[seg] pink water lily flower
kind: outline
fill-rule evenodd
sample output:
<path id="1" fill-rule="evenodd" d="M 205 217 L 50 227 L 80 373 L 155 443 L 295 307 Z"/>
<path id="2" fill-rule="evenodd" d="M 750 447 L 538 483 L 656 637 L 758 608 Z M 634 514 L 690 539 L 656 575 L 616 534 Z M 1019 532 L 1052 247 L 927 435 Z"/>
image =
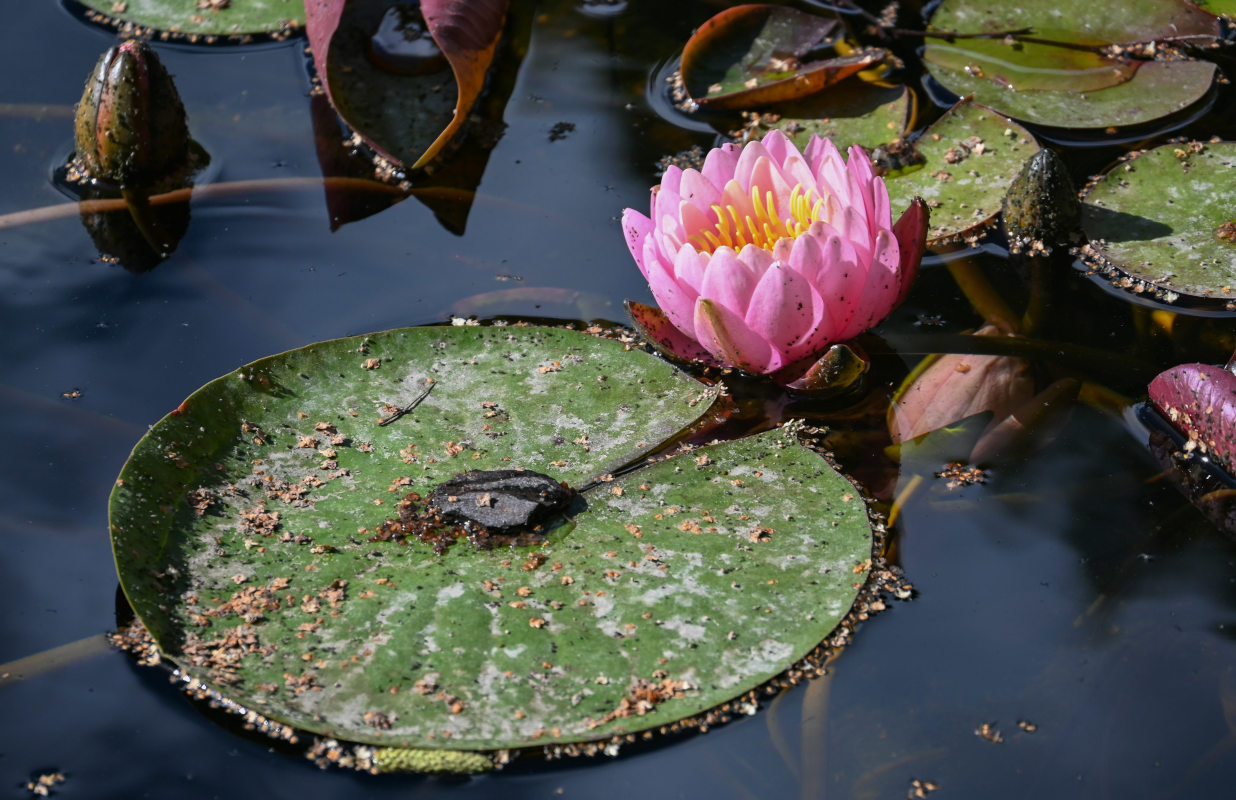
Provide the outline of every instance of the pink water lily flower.
<path id="1" fill-rule="evenodd" d="M 800 376 L 830 345 L 853 338 L 881 321 L 903 300 L 916 273 L 925 243 L 928 210 L 917 198 L 894 226 L 887 190 L 862 148 L 850 147 L 848 163 L 831 141 L 814 135 L 802 154 L 783 133 L 774 129 L 758 142 L 722 145 L 708 153 L 701 171 L 669 167 L 651 195 L 651 218 L 627 208 L 621 220 L 627 243 L 668 323 L 657 338 L 664 347 L 680 357 L 767 374 L 786 384 Z"/>

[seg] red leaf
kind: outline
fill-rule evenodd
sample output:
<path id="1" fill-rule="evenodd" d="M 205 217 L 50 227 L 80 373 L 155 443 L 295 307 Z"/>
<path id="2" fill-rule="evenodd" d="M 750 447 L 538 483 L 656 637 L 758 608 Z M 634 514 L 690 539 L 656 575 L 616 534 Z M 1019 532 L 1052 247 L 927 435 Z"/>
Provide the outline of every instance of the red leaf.
<path id="1" fill-rule="evenodd" d="M 1170 423 L 1194 443 L 1193 447 L 1217 461 L 1231 473 L 1236 459 L 1236 376 L 1221 367 L 1202 364 L 1184 364 L 1169 369 L 1154 378 L 1149 385 L 1150 400 L 1168 419 Z"/>

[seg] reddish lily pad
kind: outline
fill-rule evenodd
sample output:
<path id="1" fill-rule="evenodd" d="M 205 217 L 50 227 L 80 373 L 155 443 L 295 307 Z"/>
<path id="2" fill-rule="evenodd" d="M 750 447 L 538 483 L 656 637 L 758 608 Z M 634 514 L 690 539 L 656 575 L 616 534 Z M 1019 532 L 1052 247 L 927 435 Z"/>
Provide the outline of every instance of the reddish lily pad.
<path id="1" fill-rule="evenodd" d="M 1082 251 L 1088 262 L 1116 276 L 1118 284 L 1172 302 L 1181 294 L 1201 300 L 1236 301 L 1236 142 L 1170 143 L 1138 154 L 1118 164 L 1085 190 L 1082 206 L 1082 228 L 1091 241 Z"/>
<path id="2" fill-rule="evenodd" d="M 404 329 L 316 344 L 255 362 L 205 385 L 141 439 L 119 477 L 109 507 L 114 552 L 124 592 L 164 654 L 207 686 L 270 719 L 324 736 L 396 748 L 483 750 L 595 741 L 668 725 L 749 693 L 811 652 L 849 611 L 872 554 L 874 529 L 855 486 L 785 428 L 647 464 L 647 455 L 705 413 L 720 394 L 657 358 L 615 342 L 561 329 L 463 326 Z M 461 471 L 517 468 L 542 472 L 579 490 L 562 524 L 525 541 L 478 548 L 462 538 L 438 553 L 430 542 L 374 540 L 379 525 L 400 513 L 396 502 L 411 490 L 423 496 Z M 615 479 L 611 472 L 633 462 L 642 466 Z"/>
<path id="3" fill-rule="evenodd" d="M 343 119 L 379 154 L 398 165 L 421 168 L 432 161 L 459 132 L 481 92 L 500 37 L 507 8 L 507 0 L 423 0 L 401 30 L 423 25 L 433 42 L 420 38 L 424 49 L 435 45 L 443 57 L 438 68 L 428 55 L 421 58 L 428 72 L 391 66 L 396 59 L 372 57 L 375 33 L 398 40 L 399 34 L 390 30 L 389 4 L 351 0 L 305 0 L 306 26 L 317 72 L 332 103 Z M 417 4 L 397 4 L 407 9 L 415 9 Z"/>
<path id="4" fill-rule="evenodd" d="M 700 26 L 684 47 L 681 69 L 685 86 L 692 99 L 702 107 L 717 109 L 747 109 L 808 96 L 834 84 L 882 59 L 886 53 L 879 49 L 833 58 L 802 62 L 802 58 L 823 45 L 841 29 L 839 18 L 810 14 L 787 7 L 758 4 L 735 6 L 719 13 Z"/>
<path id="5" fill-rule="evenodd" d="M 1203 364 L 1184 364 L 1169 369 L 1155 377 L 1149 385 L 1150 400 L 1187 439 L 1186 449 L 1198 451 L 1221 464 L 1231 474 L 1236 463 L 1236 375 L 1224 368 Z"/>
<path id="6" fill-rule="evenodd" d="M 930 39 L 923 56 L 931 74 L 952 93 L 973 98 L 1015 119 L 1064 128 L 1100 128 L 1140 124 L 1161 118 L 1191 106 L 1210 89 L 1217 70 L 1212 63 L 1189 60 L 1150 60 L 1155 52 L 1132 45 L 1181 37 L 1191 42 L 1219 37 L 1218 20 L 1184 0 L 1136 0 L 1122 5 L 1118 14 L 1102 3 L 1077 4 L 1060 0 L 1029 0 L 1016 4 L 983 2 L 979 0 L 945 0 L 930 21 L 932 31 L 960 33 L 991 33 L 1032 30 L 1004 37 L 944 40 Z M 1107 45 L 1123 45 L 1118 54 L 1113 50 L 1095 51 Z"/>

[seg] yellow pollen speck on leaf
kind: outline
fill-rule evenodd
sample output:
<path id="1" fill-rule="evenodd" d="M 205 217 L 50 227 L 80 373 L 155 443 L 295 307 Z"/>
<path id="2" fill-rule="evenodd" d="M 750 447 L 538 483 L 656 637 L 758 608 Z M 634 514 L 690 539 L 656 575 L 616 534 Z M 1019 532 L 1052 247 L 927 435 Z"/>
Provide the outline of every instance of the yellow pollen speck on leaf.
<path id="1" fill-rule="evenodd" d="M 755 216 L 741 216 L 733 205 L 711 205 L 717 220 L 713 229 L 698 232 L 689 236 L 689 241 L 698 251 L 710 254 L 720 247 L 725 246 L 738 250 L 750 243 L 770 251 L 780 239 L 797 237 L 805 233 L 813 222 L 825 219 L 825 201 L 818 197 L 814 188 L 803 190 L 802 184 L 796 184 L 791 193 L 788 217 L 779 219 L 772 191 L 766 191 L 761 199 L 759 186 L 751 186 L 751 199 Z"/>

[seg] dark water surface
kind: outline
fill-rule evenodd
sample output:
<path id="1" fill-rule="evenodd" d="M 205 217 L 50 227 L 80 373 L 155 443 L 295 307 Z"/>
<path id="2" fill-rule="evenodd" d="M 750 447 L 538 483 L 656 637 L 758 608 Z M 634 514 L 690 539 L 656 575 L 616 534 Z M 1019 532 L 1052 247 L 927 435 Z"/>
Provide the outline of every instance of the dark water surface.
<path id="1" fill-rule="evenodd" d="M 916 779 L 934 781 L 948 798 L 1230 797 L 1236 781 L 1236 548 L 1161 479 L 1136 424 L 1084 404 L 1042 451 L 996 462 L 986 484 L 951 490 L 931 475 L 941 464 L 909 462 L 879 490 L 903 489 L 923 475 L 895 524 L 896 558 L 918 593 L 865 624 L 827 676 L 780 695 L 755 716 L 661 746 L 546 765 L 530 758 L 495 776 L 457 781 L 325 771 L 250 737 L 175 691 L 160 670 L 138 668 L 123 652 L 105 651 L 0 686 L 0 792 L 22 797 L 31 774 L 56 769 L 68 775 L 56 794 L 69 797 L 901 798 Z M 443 322 L 453 313 L 619 320 L 622 298 L 653 302 L 617 228 L 623 206 L 645 209 L 657 157 L 713 137 L 671 125 L 644 94 L 654 72 L 720 4 L 683 2 L 655 22 L 653 1 L 601 18 L 559 2 L 540 4 L 505 114 L 507 129 L 491 156 L 462 237 L 447 231 L 414 199 L 331 233 L 320 188 L 197 202 L 189 232 L 170 261 L 141 276 L 103 262 L 76 217 L 0 231 L 0 402 L 9 442 L 0 490 L 0 664 L 21 659 L 114 629 L 116 582 L 105 505 L 115 476 L 141 433 L 204 382 L 255 358 L 310 342 L 392 327 Z M 282 44 L 206 50 L 159 46 L 187 106 L 192 131 L 216 159 L 217 181 L 318 176 L 302 40 Z M 62 202 L 48 175 L 71 149 L 71 114 L 85 77 L 113 36 L 70 17 L 55 0 L 31 0 L 6 9 L 0 128 L 0 214 Z M 1043 335 L 1110 351 L 1122 366 L 1102 382 L 1135 400 L 1153 372 L 1180 361 L 1221 361 L 1231 351 L 1232 321 L 1204 321 L 1175 341 L 1150 332 L 1148 312 L 1070 269 L 1066 259 L 1054 265 L 1056 307 Z M 946 333 L 978 325 L 939 258 L 930 259 L 909 302 L 876 331 L 893 339 L 919 334 L 918 314 L 942 314 Z M 1024 299 L 1025 275 L 994 246 L 971 257 L 1018 304 Z M 1197 122 L 1187 133 L 1236 139 L 1231 113 Z M 895 382 L 918 357 L 904 352 L 877 366 Z M 1115 152 L 1094 150 L 1072 154 L 1073 163 L 1097 171 Z M 1003 733 L 999 744 L 975 735 L 984 722 Z M 549 134 L 560 121 L 576 126 L 554 142 Z"/>

